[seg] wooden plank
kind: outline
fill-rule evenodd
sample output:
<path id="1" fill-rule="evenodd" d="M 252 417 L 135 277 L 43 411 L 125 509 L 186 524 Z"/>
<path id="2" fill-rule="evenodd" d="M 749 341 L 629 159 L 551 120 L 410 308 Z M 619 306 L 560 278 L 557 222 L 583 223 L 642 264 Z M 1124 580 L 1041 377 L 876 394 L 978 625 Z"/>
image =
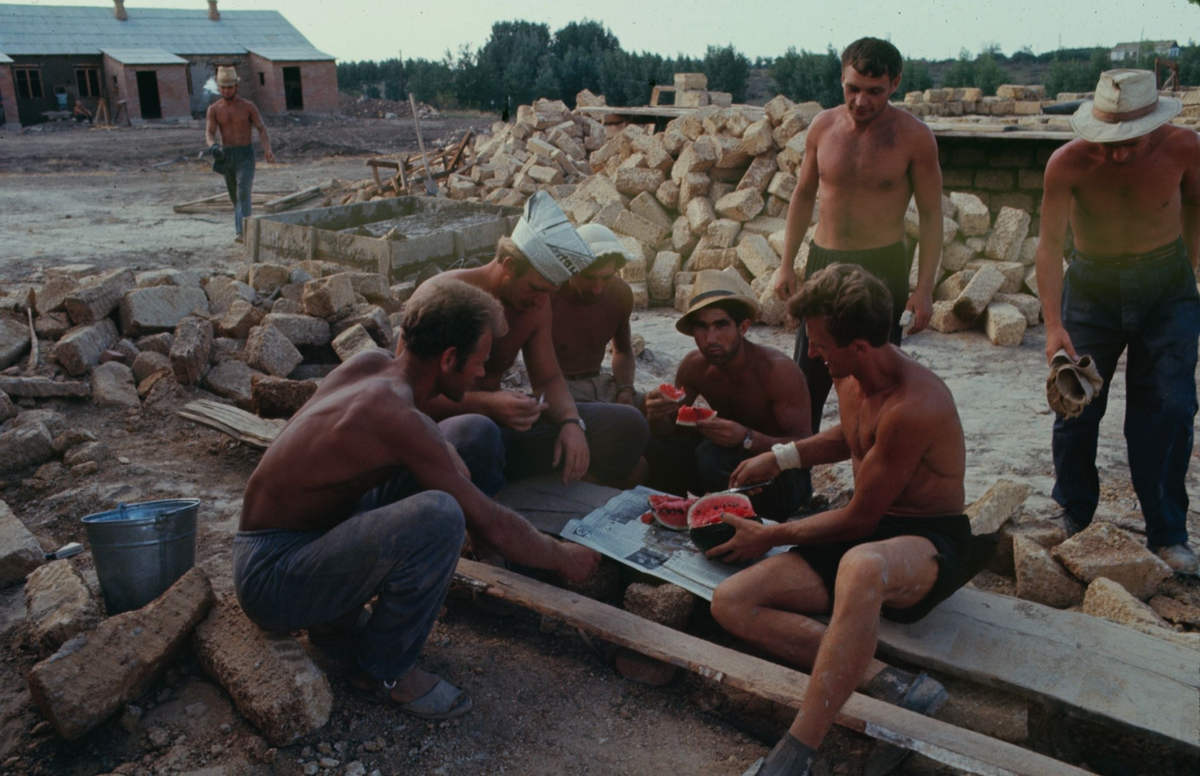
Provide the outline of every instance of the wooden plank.
<path id="1" fill-rule="evenodd" d="M 198 400 L 188 404 L 177 413 L 180 417 L 215 429 L 231 436 L 246 444 L 261 449 L 266 449 L 282 430 L 285 421 L 260 418 L 253 414 L 228 405 L 209 400 Z"/>
<path id="2" fill-rule="evenodd" d="M 91 396 L 91 388 L 89 382 L 75 381 L 56 381 L 40 377 L 0 376 L 0 390 L 12 397 L 47 398 L 53 397 L 62 398 L 86 398 Z"/>
<path id="3" fill-rule="evenodd" d="M 270 200 L 262 204 L 262 209 L 269 213 L 277 212 L 291 207 L 302 202 L 320 195 L 320 186 L 311 186 L 281 197 Z"/>
<path id="4" fill-rule="evenodd" d="M 185 209 L 195 206 L 215 202 L 228 196 L 226 192 L 225 192 L 200 199 L 174 205 L 173 208 L 174 212 L 179 213 L 185 212 Z"/>
<path id="5" fill-rule="evenodd" d="M 559 535 L 569 520 L 579 518 L 602 506 L 619 493 L 617 489 L 580 481 L 564 485 L 559 478 L 552 475 L 509 482 L 495 497 L 498 502 L 522 515 L 541 531 L 553 535 Z"/>
<path id="6" fill-rule="evenodd" d="M 774 702 L 799 707 L 810 677 L 797 671 L 714 644 L 563 589 L 538 582 L 508 571 L 464 559 L 458 562 L 456 578 L 491 595 L 563 620 L 572 626 L 610 642 L 689 670 L 712 680 Z M 838 716 L 836 723 L 869 736 L 902 746 L 955 768 L 989 776 L 1084 776 L 1085 771 L 1030 751 L 855 693 Z"/>
<path id="7" fill-rule="evenodd" d="M 882 651 L 918 664 L 956 674 L 1044 702 L 1064 704 L 1093 719 L 1190 750 L 1200 750 L 1200 651 L 1188 649 L 1097 617 L 1049 608 L 1027 601 L 965 588 L 944 602 L 918 623 L 903 625 L 882 621 L 879 632 Z"/>

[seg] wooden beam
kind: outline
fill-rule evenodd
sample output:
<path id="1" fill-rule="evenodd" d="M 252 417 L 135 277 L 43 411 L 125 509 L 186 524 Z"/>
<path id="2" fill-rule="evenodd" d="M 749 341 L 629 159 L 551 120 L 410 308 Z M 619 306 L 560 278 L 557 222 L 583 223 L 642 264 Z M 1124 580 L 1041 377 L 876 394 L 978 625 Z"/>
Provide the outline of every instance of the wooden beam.
<path id="1" fill-rule="evenodd" d="M 275 439 L 282 429 L 284 421 L 265 419 L 232 406 L 209 400 L 199 400 L 190 403 L 177 412 L 180 417 L 215 429 L 233 437 L 246 444 L 261 449 L 266 449 Z"/>
<path id="2" fill-rule="evenodd" d="M 806 674 L 702 640 L 575 593 L 490 566 L 461 558 L 455 575 L 459 580 L 486 593 L 561 620 L 592 635 L 776 703 L 798 707 L 810 679 Z M 960 770 L 992 776 L 1084 776 L 1086 771 L 1025 749 L 855 693 L 838 716 L 837 723 L 868 736 L 896 744 Z"/>
<path id="3" fill-rule="evenodd" d="M 222 198 L 227 198 L 228 194 L 224 192 L 219 194 L 214 195 L 200 199 L 174 205 L 173 210 L 177 213 L 184 213 L 186 208 L 190 208 L 194 206 L 207 204 L 208 203 L 216 202 Z"/>
<path id="4" fill-rule="evenodd" d="M 278 212 L 320 195 L 320 186 L 311 186 L 281 197 L 270 200 L 262 204 L 262 209 L 269 213 Z"/>

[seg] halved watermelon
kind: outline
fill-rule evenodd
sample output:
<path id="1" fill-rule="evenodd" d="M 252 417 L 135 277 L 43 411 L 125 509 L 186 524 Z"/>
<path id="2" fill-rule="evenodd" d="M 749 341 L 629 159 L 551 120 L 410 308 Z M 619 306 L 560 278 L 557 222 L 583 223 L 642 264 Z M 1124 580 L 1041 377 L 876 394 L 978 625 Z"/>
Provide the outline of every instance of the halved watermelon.
<path id="1" fill-rule="evenodd" d="M 658 386 L 659 393 L 665 398 L 673 402 L 682 402 L 686 395 L 686 391 L 682 388 L 669 383 L 663 383 Z"/>
<path id="2" fill-rule="evenodd" d="M 696 499 L 685 498 L 664 494 L 655 494 L 648 498 L 655 520 L 660 526 L 669 530 L 680 531 L 687 529 L 687 517 L 689 508 L 695 503 Z"/>
<path id="3" fill-rule="evenodd" d="M 707 420 L 717 416 L 717 412 L 711 409 L 700 407 L 686 405 L 679 408 L 677 415 L 676 424 L 680 426 L 691 427 L 696 426 L 697 422 L 703 420 Z"/>
<path id="4" fill-rule="evenodd" d="M 761 522 L 761 518 L 756 516 L 749 498 L 741 494 L 729 494 L 724 493 L 705 496 L 697 500 L 688 510 L 687 519 L 690 540 L 703 552 L 731 540 L 737 531 L 733 526 L 721 521 L 722 514 L 730 514 L 740 518 L 749 519 Z"/>

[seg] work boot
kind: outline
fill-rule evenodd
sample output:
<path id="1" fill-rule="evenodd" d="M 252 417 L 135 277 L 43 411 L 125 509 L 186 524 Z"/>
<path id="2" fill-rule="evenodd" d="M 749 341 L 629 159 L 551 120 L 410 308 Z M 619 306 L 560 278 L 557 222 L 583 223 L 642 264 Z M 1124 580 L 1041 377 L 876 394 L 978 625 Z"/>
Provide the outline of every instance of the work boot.
<path id="1" fill-rule="evenodd" d="M 1082 531 L 1088 526 L 1079 524 L 1070 514 L 1064 511 L 1062 514 L 1049 519 L 1049 522 L 1064 529 L 1068 539 Z"/>
<path id="2" fill-rule="evenodd" d="M 909 673 L 893 667 L 888 667 L 873 679 L 864 694 L 896 705 L 901 708 L 931 717 L 937 713 L 948 699 L 948 693 L 942 685 L 923 672 L 914 677 Z M 910 750 L 879 740 L 864 765 L 863 776 L 887 776 L 910 755 Z"/>
<path id="3" fill-rule="evenodd" d="M 1176 574 L 1195 576 L 1200 575 L 1200 560 L 1187 545 L 1182 543 L 1160 549 L 1157 554 L 1159 558 L 1163 560 Z"/>

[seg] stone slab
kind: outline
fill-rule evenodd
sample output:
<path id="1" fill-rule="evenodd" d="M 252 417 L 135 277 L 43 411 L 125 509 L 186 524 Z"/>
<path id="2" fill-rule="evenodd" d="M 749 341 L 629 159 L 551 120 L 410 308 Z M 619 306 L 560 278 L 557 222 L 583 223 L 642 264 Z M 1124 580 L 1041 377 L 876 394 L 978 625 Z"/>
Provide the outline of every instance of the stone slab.
<path id="1" fill-rule="evenodd" d="M 5 501 L 0 501 L 0 589 L 21 581 L 46 561 L 44 552 L 32 534 L 14 514 Z"/>
<path id="2" fill-rule="evenodd" d="M 186 287 L 161 285 L 130 290 L 122 298 L 120 304 L 121 329 L 128 337 L 173 330 L 185 316 L 192 314 L 209 315 L 209 301 L 205 291 L 197 287 Z"/>
<path id="3" fill-rule="evenodd" d="M 80 633 L 91 629 L 100 623 L 102 616 L 98 605 L 82 577 L 69 560 L 58 560 L 38 568 L 29 574 L 25 587 L 25 603 L 31 639 L 43 655 L 53 653 L 65 642 Z"/>

